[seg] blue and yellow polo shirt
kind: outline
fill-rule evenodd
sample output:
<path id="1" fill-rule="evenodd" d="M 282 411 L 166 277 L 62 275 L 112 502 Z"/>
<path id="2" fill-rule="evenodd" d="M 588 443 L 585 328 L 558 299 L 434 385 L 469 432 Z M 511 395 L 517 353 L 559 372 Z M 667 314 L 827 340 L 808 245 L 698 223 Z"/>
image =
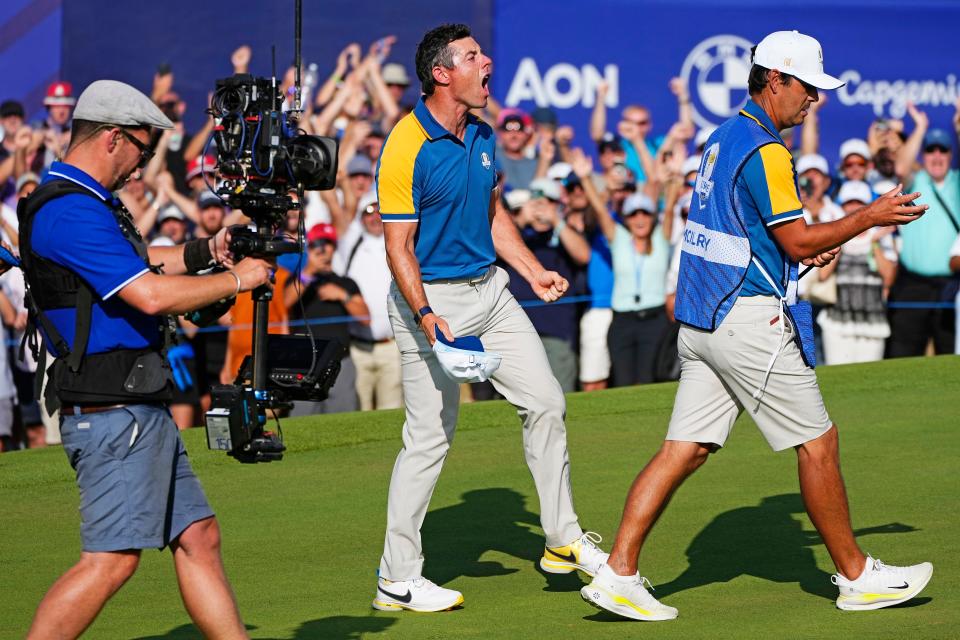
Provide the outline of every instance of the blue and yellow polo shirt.
<path id="1" fill-rule="evenodd" d="M 752 251 L 773 279 L 782 283 L 786 282 L 787 276 L 784 271 L 786 255 L 769 228 L 803 216 L 796 174 L 791 155 L 770 118 L 753 100 L 749 100 L 739 116 L 752 119 L 776 137 L 778 142 L 765 145 L 756 150 L 746 162 L 737 179 L 735 187 L 737 200 L 746 225 Z M 752 261 L 749 266 L 740 296 L 777 295 Z"/>
<path id="2" fill-rule="evenodd" d="M 463 141 L 436 122 L 421 98 L 413 111 L 398 122 L 385 141 L 376 172 L 377 191 L 383 223 L 414 222 L 418 224 L 415 236 L 415 254 L 419 262 L 423 281 L 468 278 L 482 275 L 496 259 L 490 224 L 490 202 L 496 179 L 494 167 L 495 153 L 495 136 L 490 126 L 470 114 Z"/>

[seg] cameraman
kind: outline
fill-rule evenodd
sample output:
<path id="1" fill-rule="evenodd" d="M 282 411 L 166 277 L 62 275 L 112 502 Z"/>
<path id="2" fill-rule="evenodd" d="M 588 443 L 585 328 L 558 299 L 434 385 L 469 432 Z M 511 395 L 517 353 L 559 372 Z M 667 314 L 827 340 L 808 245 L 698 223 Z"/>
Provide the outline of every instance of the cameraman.
<path id="1" fill-rule="evenodd" d="M 228 272 L 190 277 L 217 261 L 229 264 L 227 231 L 179 246 L 146 248 L 131 219 L 113 194 L 150 159 L 150 129 L 169 129 L 173 125 L 146 96 L 124 83 L 102 80 L 92 83 L 79 98 L 74 115 L 73 134 L 64 162 L 54 163 L 40 188 L 20 203 L 21 254 L 36 313 L 32 314 L 56 360 L 50 370 L 50 383 L 61 406 L 60 433 L 81 493 L 81 559 L 52 586 L 38 607 L 28 638 L 74 638 L 83 633 L 107 601 L 136 571 L 142 549 L 170 546 L 185 607 L 200 631 L 207 637 L 238 638 L 247 637 L 221 561 L 219 527 L 187 459 L 187 455 L 167 406 L 171 388 L 170 374 L 162 356 L 168 314 L 182 314 L 270 282 L 270 263 L 246 258 Z"/>

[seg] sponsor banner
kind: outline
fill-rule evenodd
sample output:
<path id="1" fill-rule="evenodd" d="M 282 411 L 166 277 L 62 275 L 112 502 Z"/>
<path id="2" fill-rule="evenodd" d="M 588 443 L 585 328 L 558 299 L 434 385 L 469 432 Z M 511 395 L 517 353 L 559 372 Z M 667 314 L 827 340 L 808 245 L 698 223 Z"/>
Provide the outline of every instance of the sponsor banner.
<path id="1" fill-rule="evenodd" d="M 561 123 L 574 125 L 578 144 L 589 145 L 588 126 L 598 84 L 603 80 L 611 87 L 606 99 L 607 130 L 614 131 L 624 105 L 641 104 L 651 109 L 655 134 L 662 135 L 677 118 L 677 101 L 668 88 L 671 77 L 682 77 L 688 86 L 697 127 L 715 126 L 738 112 L 748 98 L 747 85 L 751 47 L 769 32 L 794 28 L 817 38 L 823 47 L 825 70 L 848 84 L 829 93 L 821 114 L 821 153 L 835 166 L 840 144 L 849 137 L 865 138 L 870 122 L 880 118 L 905 119 L 907 133 L 913 128 L 906 107 L 911 100 L 930 116 L 931 126 L 949 129 L 960 91 L 954 34 L 960 21 L 960 3 L 926 0 L 906 5 L 885 0 L 868 3 L 861 0 L 813 1 L 801 6 L 744 0 L 719 5 L 705 0 L 668 3 L 654 0 L 597 0 L 588 4 L 571 0 L 519 0 L 495 4 L 494 93 L 506 105 L 530 109 L 541 106 L 554 108 Z M 890 25 L 896 25 L 897 40 L 888 38 Z"/>

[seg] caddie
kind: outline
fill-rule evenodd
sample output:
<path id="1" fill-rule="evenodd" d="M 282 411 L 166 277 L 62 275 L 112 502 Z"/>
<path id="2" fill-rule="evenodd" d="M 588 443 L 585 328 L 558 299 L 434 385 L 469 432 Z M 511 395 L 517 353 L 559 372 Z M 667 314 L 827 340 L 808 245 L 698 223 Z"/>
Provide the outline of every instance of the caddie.
<path id="1" fill-rule="evenodd" d="M 867 206 L 835 222 L 807 226 L 804 220 L 794 165 L 779 131 L 801 124 L 821 90 L 838 89 L 843 83 L 824 72 L 822 50 L 816 39 L 791 30 L 769 34 L 754 48 L 747 106 L 710 135 L 701 163 L 683 241 L 675 316 L 682 324 L 677 345 L 683 368 L 665 444 L 635 479 L 629 493 L 614 547 L 607 562 L 580 594 L 590 604 L 636 620 L 667 620 L 677 617 L 677 609 L 658 602 L 646 589 L 637 568 L 639 551 L 654 523 L 679 485 L 725 443 L 736 419 L 746 409 L 773 450 L 796 449 L 801 493 L 808 513 L 828 549 L 838 572 L 831 578 L 840 591 L 836 607 L 847 610 L 875 609 L 901 603 L 917 595 L 932 577 L 931 563 L 896 568 L 864 554 L 854 539 L 843 480 L 840 473 L 837 428 L 827 415 L 813 368 L 813 336 L 809 308 L 795 302 L 799 262 L 821 266 L 834 259 L 840 245 L 871 227 L 907 224 L 923 214 L 927 207 L 911 205 L 921 194 L 898 195 L 900 185 Z"/>

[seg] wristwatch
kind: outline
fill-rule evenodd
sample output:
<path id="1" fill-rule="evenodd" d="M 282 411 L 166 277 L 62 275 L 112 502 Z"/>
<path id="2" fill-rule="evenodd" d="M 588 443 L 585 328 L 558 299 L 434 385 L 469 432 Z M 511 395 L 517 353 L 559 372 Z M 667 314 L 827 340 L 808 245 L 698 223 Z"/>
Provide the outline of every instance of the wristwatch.
<path id="1" fill-rule="evenodd" d="M 424 316 L 434 313 L 430 306 L 424 306 L 414 313 L 414 319 L 417 325 L 420 325 Z"/>

